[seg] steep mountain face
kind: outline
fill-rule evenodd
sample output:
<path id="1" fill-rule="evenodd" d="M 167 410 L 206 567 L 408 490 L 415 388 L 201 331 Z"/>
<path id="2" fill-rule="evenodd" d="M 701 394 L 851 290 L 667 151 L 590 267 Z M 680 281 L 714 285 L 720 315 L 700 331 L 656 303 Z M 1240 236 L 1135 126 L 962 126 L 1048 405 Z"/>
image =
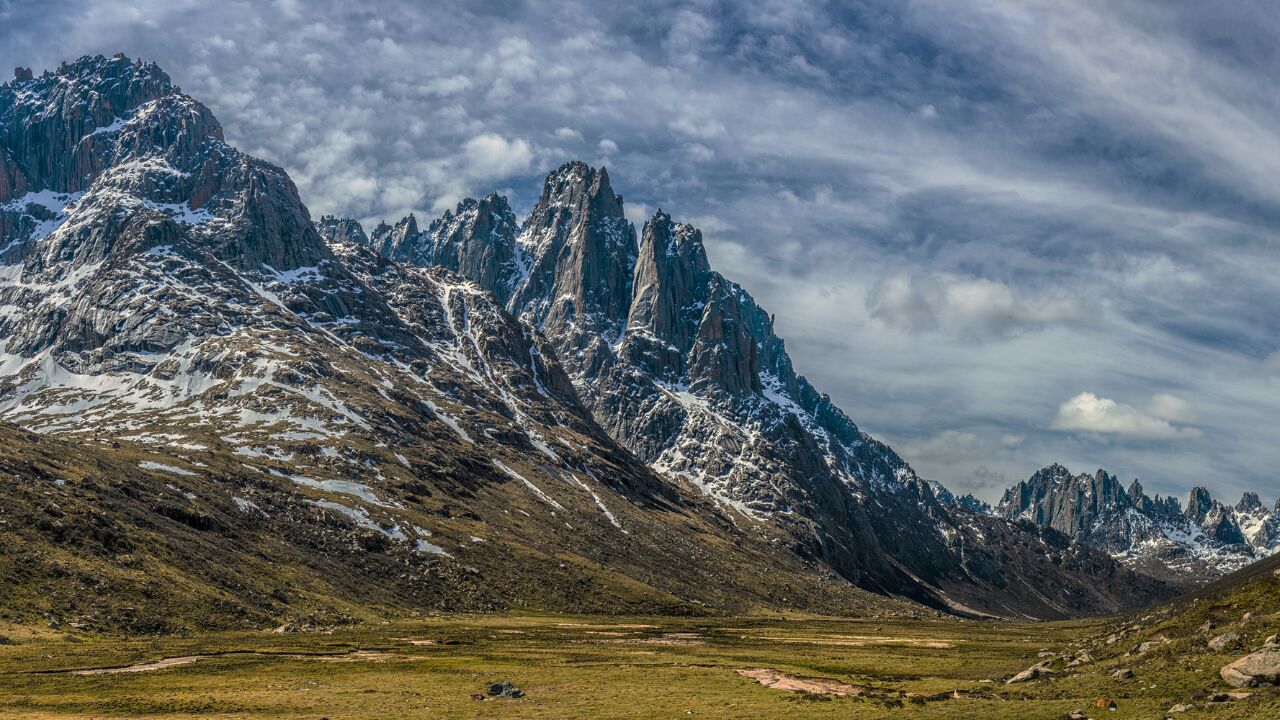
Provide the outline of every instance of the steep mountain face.
<path id="1" fill-rule="evenodd" d="M 1229 573 L 1280 550 L 1280 502 L 1275 510 L 1267 510 L 1255 493 L 1247 493 L 1236 507 L 1227 506 L 1212 498 L 1206 489 L 1192 488 L 1185 511 L 1176 498 L 1149 497 L 1136 479 L 1126 491 L 1115 477 L 1100 469 L 1093 475 L 1073 475 L 1064 466 L 1053 464 L 1007 491 L 995 512 L 1002 517 L 1026 520 L 1058 530 L 1082 542 L 1104 550 L 1135 569 L 1176 582 L 1194 583 Z"/>
<path id="2" fill-rule="evenodd" d="M 81 468 L 58 492 L 79 508 L 105 501 L 130 516 L 120 532 L 164 539 L 164 551 L 140 561 L 162 587 L 138 594 L 136 607 L 177 592 L 175 565 L 206 553 L 251 554 L 256 538 L 276 538 L 279 559 L 315 553 L 306 598 L 244 603 L 237 587 L 271 588 L 222 573 L 199 574 L 204 592 L 233 603 L 223 617 L 262 618 L 300 609 L 348 614 L 361 593 L 398 608 L 680 611 L 797 607 L 832 612 L 924 612 L 892 595 L 966 613 L 1052 617 L 1117 610 L 1161 597 L 1170 590 L 1057 531 L 945 504 L 892 450 L 870 437 L 795 371 L 770 317 L 743 289 L 709 268 L 700 233 L 659 211 L 637 237 L 605 172 L 572 162 L 548 176 L 540 200 L 521 226 L 500 196 L 466 201 L 422 231 L 413 216 L 366 235 L 356 222 L 328 217 L 315 225 L 285 171 L 230 148 L 210 110 L 178 91 L 156 66 L 97 56 L 0 86 L 3 193 L 0 206 L 0 419 L 117 458 L 101 469 Z M 2 512 L 45 513 L 48 503 L 17 491 L 0 495 Z M 68 538 L 55 528 L 14 541 L 66 554 Z M 24 579 L 34 593 L 60 571 L 46 563 Z M 319 579 L 325 572 L 351 575 L 341 591 Z M 124 576 L 134 560 L 110 556 Z M 139 470 L 117 489 L 118 469 Z M 196 531 L 165 534 L 173 522 Z"/>
<path id="3" fill-rule="evenodd" d="M 605 172 L 574 161 L 551 173 L 524 225 L 516 229 L 505 202 L 495 196 L 466 202 L 415 236 L 413 216 L 374 231 L 370 244 L 388 257 L 458 269 L 489 291 L 545 339 L 560 359 L 592 418 L 616 441 L 676 486 L 691 484 L 738 515 L 740 523 L 783 528 L 795 553 L 821 562 L 863 587 L 962 611 L 1046 615 L 1071 613 L 1070 606 L 1114 607 L 1160 594 L 1162 587 L 1110 566 L 1108 558 L 1062 540 L 1045 543 L 1040 528 L 996 520 L 971 507 L 939 502 L 934 490 L 889 448 L 862 432 L 843 412 L 796 373 L 770 316 L 740 287 L 710 268 L 700 231 L 659 211 L 645 224 L 638 241 Z M 471 271 L 455 258 L 494 258 Z M 1098 571 L 1125 576 L 1125 582 L 1099 583 Z M 1041 592 L 1048 578 L 1067 591 L 1053 595 Z"/>
<path id="4" fill-rule="evenodd" d="M 369 251 L 360 227 L 329 217 L 316 226 L 284 171 L 229 147 L 209 109 L 179 92 L 156 66 L 97 56 L 0 86 L 0 135 L 5 185 L 0 200 L 0 419 L 119 458 L 63 479 L 57 505 L 130 513 L 120 533 L 164 541 L 156 554 L 102 551 L 121 575 L 151 573 L 156 588 L 129 597 L 158 615 L 183 582 L 174 565 L 211 554 L 233 558 L 255 553 L 255 538 L 270 538 L 275 559 L 314 555 L 305 598 L 277 587 L 290 581 L 201 573 L 200 590 L 231 604 L 217 617 L 256 622 L 301 610 L 350 615 L 359 596 L 391 608 L 697 611 L 701 608 L 809 607 L 830 612 L 876 611 L 868 595 L 753 529 L 743 529 L 710 501 L 663 481 L 598 427 L 548 341 L 508 313 L 491 294 L 442 267 L 411 267 L 386 258 L 418 234 L 412 221 L 375 236 L 385 254 Z M 0 514 L 44 513 L 47 502 L 21 492 L 31 473 L 8 474 Z M 79 552 L 64 532 L 37 528 L 13 544 L 63 556 Z M 58 563 L 39 562 L 17 580 L 34 595 L 57 584 Z M 484 253 L 451 254 L 443 225 L 431 258 L 456 258 L 461 270 L 486 267 Z M 465 226 L 482 235 L 505 231 L 478 202 Z M 238 594 L 248 586 L 271 595 L 273 584 L 283 599 L 248 602 Z M 903 603 L 888 602 L 890 611 L 918 613 Z M 320 578 L 343 577 L 341 592 Z M 102 624 L 123 620 L 104 610 Z M 245 557 L 244 568 L 268 567 Z"/>

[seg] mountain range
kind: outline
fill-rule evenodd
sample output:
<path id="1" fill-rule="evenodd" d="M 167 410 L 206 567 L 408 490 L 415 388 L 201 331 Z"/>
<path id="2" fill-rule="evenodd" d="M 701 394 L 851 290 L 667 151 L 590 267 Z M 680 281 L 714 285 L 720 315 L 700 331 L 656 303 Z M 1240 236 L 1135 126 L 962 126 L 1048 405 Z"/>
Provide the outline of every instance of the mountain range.
<path id="1" fill-rule="evenodd" d="M 210 110 L 178 89 L 160 67 L 118 57 L 86 57 L 39 76 L 23 68 L 0 91 L 0 413 L 6 435 L 3 545 L 9 593 L 0 610 L 92 625 L 141 627 L 193 616 L 206 625 L 261 625 L 296 616 L 358 616 L 378 611 L 531 609 L 690 612 L 801 608 L 821 612 L 1057 617 L 1122 610 L 1172 596 L 1176 588 L 1111 557 L 1116 551 L 1028 509 L 1047 495 L 1028 490 L 1025 507 L 993 514 L 928 482 L 797 373 L 770 316 L 743 288 L 710 268 L 700 231 L 659 210 L 636 232 L 605 169 L 571 161 L 547 175 L 539 200 L 522 219 L 499 194 L 466 200 L 422 228 L 413 216 L 367 231 L 352 218 L 312 218 L 285 170 L 231 148 Z M 1194 522 L 1203 529 L 1219 511 L 1210 505 Z"/>
<path id="2" fill-rule="evenodd" d="M 1117 478 L 1100 469 L 1095 473 L 1074 475 L 1064 466 L 1055 463 L 1008 490 L 992 514 L 1011 519 L 1026 520 L 1061 531 L 1074 539 L 1103 550 L 1137 571 L 1178 584 L 1192 585 L 1233 572 L 1280 551 L 1280 501 L 1268 508 L 1255 492 L 1247 492 L 1236 505 L 1226 505 L 1212 498 L 1207 488 L 1192 488 L 1185 507 L 1174 497 L 1149 496 L 1136 479 L 1126 489 Z"/>

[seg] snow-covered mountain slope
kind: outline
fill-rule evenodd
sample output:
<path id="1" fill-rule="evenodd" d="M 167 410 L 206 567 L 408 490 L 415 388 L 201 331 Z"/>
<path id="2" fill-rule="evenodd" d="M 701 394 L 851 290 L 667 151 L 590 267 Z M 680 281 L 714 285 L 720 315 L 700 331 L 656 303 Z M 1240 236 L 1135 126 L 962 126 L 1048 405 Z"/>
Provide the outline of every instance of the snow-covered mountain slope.
<path id="1" fill-rule="evenodd" d="M 369 244 L 390 259 L 446 267 L 472 278 L 547 341 L 547 352 L 557 355 L 588 411 L 611 437 L 678 488 L 691 485 L 737 516 L 739 524 L 780 528 L 798 556 L 819 560 L 862 587 L 964 611 L 1046 616 L 1071 613 L 1082 607 L 1113 608 L 1163 592 L 1159 585 L 1130 574 L 1122 583 L 1098 576 L 1125 572 L 1091 549 L 1045 539 L 1042 529 L 1000 521 L 969 508 L 944 504 L 895 452 L 860 430 L 847 415 L 796 372 L 770 317 L 743 288 L 711 269 L 700 232 L 658 210 L 637 237 L 605 172 L 574 161 L 548 175 L 540 199 L 519 227 L 505 199 L 495 195 L 464 202 L 422 231 L 413 216 L 376 228 Z M 333 220 L 321 230 L 339 242 L 338 228 L 351 222 Z M 1045 584 L 1066 589 L 1062 593 L 1043 593 Z"/>
<path id="2" fill-rule="evenodd" d="M 1280 551 L 1280 502 L 1273 508 L 1266 508 L 1255 493 L 1247 493 L 1236 506 L 1227 506 L 1212 498 L 1205 488 L 1192 488 L 1185 511 L 1176 498 L 1149 497 L 1136 479 L 1126 491 L 1115 477 L 1100 469 L 1094 474 L 1073 475 L 1065 467 L 1056 464 L 1043 469 L 1007 492 L 995 512 L 1006 518 L 1026 520 L 1061 531 L 1074 538 L 1104 550 L 1131 567 L 1174 582 L 1193 583 L 1228 574 L 1252 562 Z"/>
<path id="3" fill-rule="evenodd" d="M 106 441 L 137 457 L 141 488 L 157 476 L 200 485 L 191 493 L 221 512 L 234 508 L 300 552 L 313 547 L 342 556 L 342 567 L 393 605 L 455 608 L 532 607 L 587 610 L 788 607 L 870 609 L 868 595 L 734 519 L 702 496 L 662 481 L 603 431 L 583 406 L 554 349 L 477 286 L 445 269 L 406 267 L 350 242 L 325 242 L 284 171 L 229 147 L 209 109 L 178 91 L 159 67 L 97 56 L 0 86 L 0 420 L 95 447 Z M 477 582 L 400 584 L 397 577 L 451 576 L 469 572 Z M 199 537 L 233 555 L 251 550 L 216 533 Z M 347 225 L 344 240 L 360 242 L 363 231 Z M 77 482 L 65 492 L 92 492 Z M 87 477 L 94 488 L 112 479 Z"/>

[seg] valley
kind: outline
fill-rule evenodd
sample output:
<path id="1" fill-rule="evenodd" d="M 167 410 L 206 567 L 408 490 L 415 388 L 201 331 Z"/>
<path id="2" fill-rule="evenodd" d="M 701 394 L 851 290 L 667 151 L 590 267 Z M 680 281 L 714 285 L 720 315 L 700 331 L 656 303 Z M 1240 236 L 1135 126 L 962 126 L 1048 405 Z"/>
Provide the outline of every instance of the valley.
<path id="1" fill-rule="evenodd" d="M 1280 509 L 1251 491 L 1231 506 L 1194 487 L 1186 507 L 1105 473 L 1075 475 L 1056 463 L 1011 488 L 997 508 L 923 477 L 889 444 L 871 435 L 798 371 L 768 309 L 710 265 L 701 230 L 654 207 L 633 223 L 605 168 L 572 159 L 548 170 L 530 210 L 518 218 L 504 194 L 462 199 L 427 224 L 412 214 L 367 230 L 356 218 L 312 215 L 286 170 L 233 148 L 210 109 L 182 91 L 158 65 L 120 56 L 87 56 L 39 74 L 21 66 L 0 93 L 0 716 L 17 718 L 780 717 L 1036 718 L 1273 717 L 1280 715 Z"/>

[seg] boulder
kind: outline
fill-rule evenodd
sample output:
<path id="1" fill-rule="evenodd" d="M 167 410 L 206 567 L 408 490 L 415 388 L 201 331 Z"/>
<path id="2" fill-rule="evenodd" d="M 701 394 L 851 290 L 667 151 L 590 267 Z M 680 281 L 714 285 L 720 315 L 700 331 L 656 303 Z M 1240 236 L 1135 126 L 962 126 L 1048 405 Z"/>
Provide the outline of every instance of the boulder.
<path id="1" fill-rule="evenodd" d="M 1123 680 L 1132 679 L 1135 675 L 1131 669 L 1124 668 L 1126 669 L 1118 669 L 1111 674 L 1112 679 Z"/>
<path id="2" fill-rule="evenodd" d="M 488 695 L 498 697 L 518 698 L 523 696 L 525 693 L 508 681 L 504 681 L 493 684 L 488 688 Z"/>
<path id="3" fill-rule="evenodd" d="M 1189 704 L 1177 704 L 1168 709 L 1167 713 L 1183 713 L 1194 709 L 1194 706 Z"/>
<path id="4" fill-rule="evenodd" d="M 1091 655 L 1087 653 L 1083 653 L 1067 664 L 1067 667 L 1075 667 L 1092 662 L 1093 659 Z"/>
<path id="5" fill-rule="evenodd" d="M 1262 684 L 1280 684 L 1280 648 L 1265 648 L 1237 660 L 1221 668 L 1220 675 L 1225 682 L 1234 687 L 1250 687 Z"/>
<path id="6" fill-rule="evenodd" d="M 1031 681 L 1055 673 L 1049 666 L 1050 662 L 1042 662 L 1014 675 L 1013 677 L 1006 681 L 1006 684 L 1012 684 Z"/>

